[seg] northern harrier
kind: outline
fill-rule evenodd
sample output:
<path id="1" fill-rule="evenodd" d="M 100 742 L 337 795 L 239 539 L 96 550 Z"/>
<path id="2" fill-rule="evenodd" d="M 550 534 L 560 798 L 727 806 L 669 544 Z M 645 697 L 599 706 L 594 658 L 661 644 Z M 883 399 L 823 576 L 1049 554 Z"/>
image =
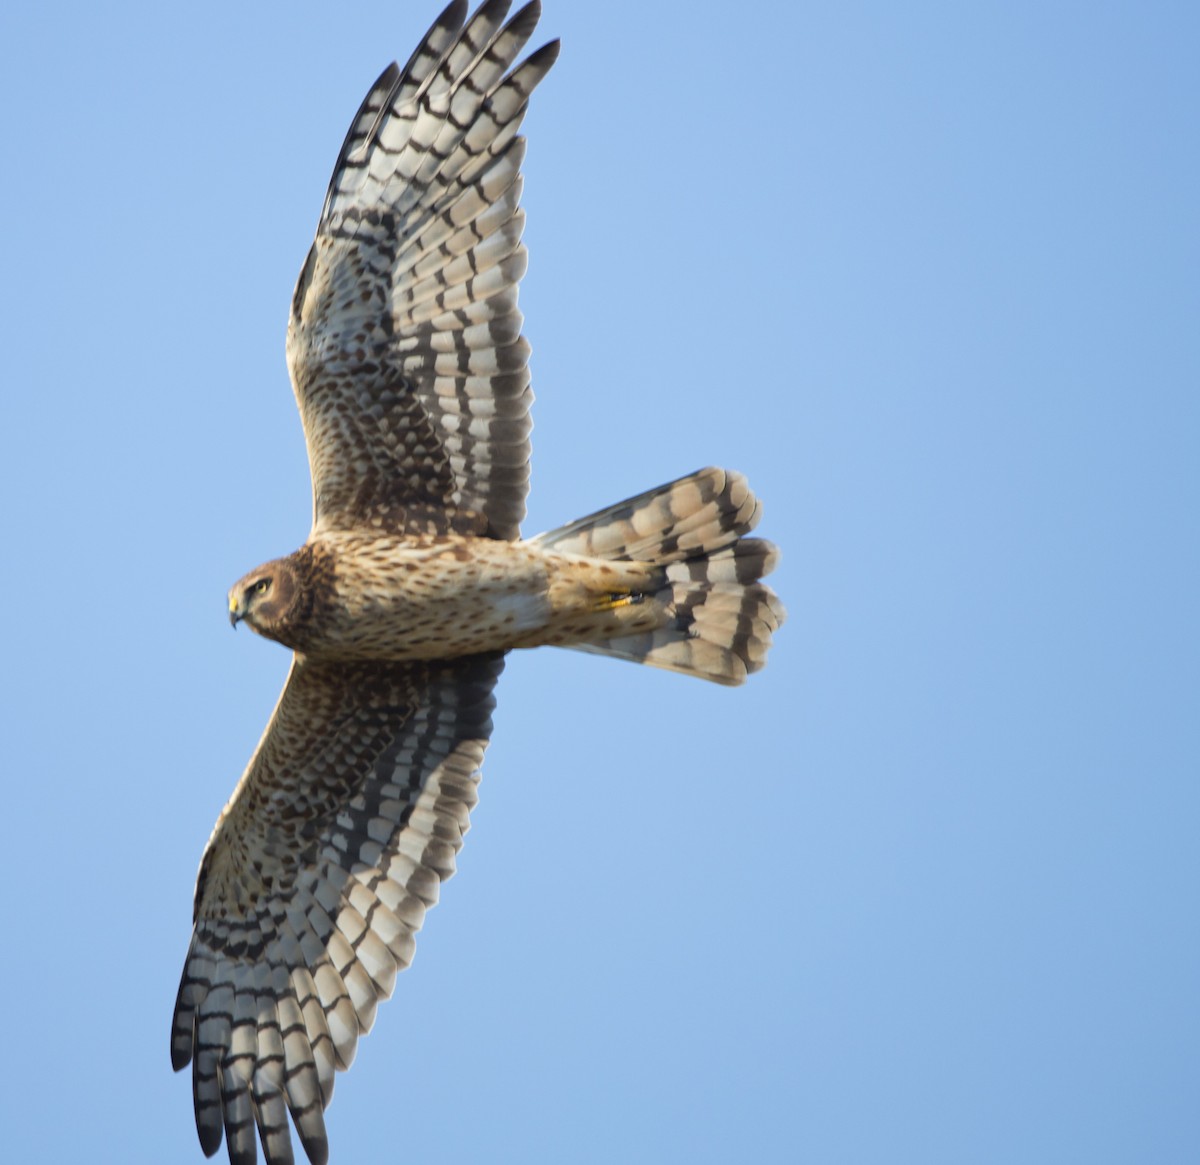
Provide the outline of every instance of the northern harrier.
<path id="1" fill-rule="evenodd" d="M 524 140 L 517 134 L 530 94 L 557 58 L 555 41 L 513 67 L 540 14 L 535 0 L 506 22 L 507 0 L 488 0 L 467 20 L 465 0 L 454 0 L 404 67 L 390 66 L 370 90 L 345 139 L 292 304 L 286 354 L 308 444 L 314 499 L 313 530 L 301 550 L 248 573 L 229 593 L 229 617 L 294 650 L 291 673 L 263 738 L 216 826 L 200 864 L 191 940 L 174 1013 L 171 1049 L 176 1070 L 192 1063 L 196 1124 L 204 1153 L 213 1155 L 226 1137 L 231 1162 L 254 1162 L 256 1131 L 270 1165 L 293 1161 L 288 1112 L 311 1162 L 327 1161 L 324 1114 L 335 1080 L 413 953 L 415 933 L 453 868 L 476 796 L 496 682 L 508 649 L 553 644 L 620 657 L 733 685 L 760 667 L 783 608 L 761 580 L 775 562 L 772 544 L 747 537 L 761 509 L 740 474 L 709 468 L 524 542 L 519 537 L 528 477 L 531 390 L 516 287 L 526 265 L 519 201 Z"/>

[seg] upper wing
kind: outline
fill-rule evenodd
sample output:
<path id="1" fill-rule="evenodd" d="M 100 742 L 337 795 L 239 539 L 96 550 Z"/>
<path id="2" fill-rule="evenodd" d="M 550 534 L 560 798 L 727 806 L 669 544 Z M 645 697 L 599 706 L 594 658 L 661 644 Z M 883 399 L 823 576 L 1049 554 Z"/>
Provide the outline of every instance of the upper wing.
<path id="1" fill-rule="evenodd" d="M 516 287 L 526 267 L 519 202 L 524 139 L 517 136 L 529 95 L 557 58 L 558 42 L 545 45 L 516 68 L 511 67 L 541 15 L 538 0 L 525 6 L 505 25 L 508 0 L 487 0 L 463 27 L 466 0 L 455 0 L 437 20 L 402 72 L 395 64 L 382 74 L 356 115 L 337 161 L 313 244 L 296 286 L 288 335 L 289 366 L 306 433 L 314 493 L 314 528 L 380 525 L 415 532 L 459 531 L 509 539 L 517 537 L 527 491 L 531 392 Z"/>
<path id="2" fill-rule="evenodd" d="M 287 1110 L 314 1165 L 328 1158 L 323 1112 L 332 1095 L 334 1072 L 351 1064 L 359 1034 L 370 1029 L 377 1001 L 391 994 L 397 970 L 408 965 L 425 910 L 437 901 L 440 881 L 451 876 L 476 795 L 479 768 L 491 728 L 492 689 L 504 663 L 498 655 L 431 664 L 318 664 L 296 661 L 260 746 L 219 820 L 202 861 L 196 894 L 194 930 L 176 1002 L 170 1050 L 176 1071 L 192 1061 L 196 1124 L 205 1154 L 216 1152 L 226 1132 L 231 1162 L 254 1162 L 256 1123 L 268 1165 L 292 1163 Z"/>

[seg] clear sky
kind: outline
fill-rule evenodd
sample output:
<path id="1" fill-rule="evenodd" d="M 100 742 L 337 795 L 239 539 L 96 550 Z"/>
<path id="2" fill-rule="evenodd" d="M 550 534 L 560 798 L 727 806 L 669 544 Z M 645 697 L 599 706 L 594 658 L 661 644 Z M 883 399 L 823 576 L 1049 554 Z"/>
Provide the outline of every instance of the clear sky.
<path id="1" fill-rule="evenodd" d="M 547 1 L 542 38 L 563 37 L 563 54 L 528 115 L 526 313 L 537 396 L 530 534 L 710 462 L 743 469 L 766 502 L 762 532 L 784 548 L 775 582 L 791 613 L 766 672 L 736 692 L 566 651 L 514 657 L 503 680 L 478 811 L 459 868 L 328 1113 L 334 1162 L 721 1163 L 1185 1162 L 1200 1159 L 1200 531 L 1200 8 L 1191 3 L 739 4 Z M 269 715 L 288 665 L 284 651 L 226 624 L 225 589 L 252 565 L 298 546 L 309 526 L 308 468 L 282 356 L 287 307 L 344 130 L 368 85 L 392 57 L 406 58 L 438 3 L 363 3 L 10 5 L 0 19 L 3 257 L 3 778 L 4 1155 L 12 1161 L 198 1162 L 188 1079 L 170 1073 L 167 1039 L 201 849 Z"/>

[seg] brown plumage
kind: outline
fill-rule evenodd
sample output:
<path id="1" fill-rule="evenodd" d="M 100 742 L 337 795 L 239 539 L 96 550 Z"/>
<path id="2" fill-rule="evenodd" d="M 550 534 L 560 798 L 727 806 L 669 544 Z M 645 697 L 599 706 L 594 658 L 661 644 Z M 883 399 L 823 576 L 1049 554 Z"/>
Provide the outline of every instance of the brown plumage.
<path id="1" fill-rule="evenodd" d="M 309 539 L 296 553 L 250 571 L 229 593 L 230 618 L 295 651 L 292 670 L 263 739 L 212 833 L 196 887 L 194 931 L 179 990 L 171 1039 L 174 1067 L 192 1066 L 197 1130 L 207 1155 L 227 1141 L 231 1162 L 254 1161 L 256 1136 L 270 1165 L 292 1161 L 288 1114 L 312 1163 L 328 1158 L 323 1116 L 334 1083 L 412 953 L 414 935 L 453 868 L 476 792 L 504 652 L 553 644 L 607 654 L 734 685 L 761 667 L 783 609 L 761 579 L 775 563 L 775 547 L 746 535 L 759 519 L 759 504 L 739 473 L 706 469 L 530 540 L 519 540 L 528 475 L 531 388 L 516 289 L 523 267 L 519 126 L 529 95 L 558 55 L 553 42 L 513 66 L 540 14 L 535 0 L 506 23 L 507 2 L 488 0 L 470 17 L 458 0 L 441 15 L 404 69 L 388 67 L 362 103 L 338 158 L 317 231 L 295 291 L 286 349 L 313 472 L 314 521 Z"/>

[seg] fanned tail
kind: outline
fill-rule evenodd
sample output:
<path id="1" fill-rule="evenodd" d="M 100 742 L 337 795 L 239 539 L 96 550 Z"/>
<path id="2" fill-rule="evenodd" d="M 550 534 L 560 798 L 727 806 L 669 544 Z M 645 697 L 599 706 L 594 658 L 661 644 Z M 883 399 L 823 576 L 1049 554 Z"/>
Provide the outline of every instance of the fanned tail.
<path id="1" fill-rule="evenodd" d="M 779 551 L 770 541 L 744 537 L 758 522 L 762 507 L 741 473 L 708 467 L 534 538 L 544 549 L 601 560 L 647 562 L 661 569 L 656 590 L 640 598 L 658 605 L 662 624 L 651 630 L 574 645 L 579 650 L 613 656 L 730 685 L 739 684 L 764 666 L 772 635 L 782 625 L 786 612 L 774 592 L 760 580 L 775 567 Z"/>

